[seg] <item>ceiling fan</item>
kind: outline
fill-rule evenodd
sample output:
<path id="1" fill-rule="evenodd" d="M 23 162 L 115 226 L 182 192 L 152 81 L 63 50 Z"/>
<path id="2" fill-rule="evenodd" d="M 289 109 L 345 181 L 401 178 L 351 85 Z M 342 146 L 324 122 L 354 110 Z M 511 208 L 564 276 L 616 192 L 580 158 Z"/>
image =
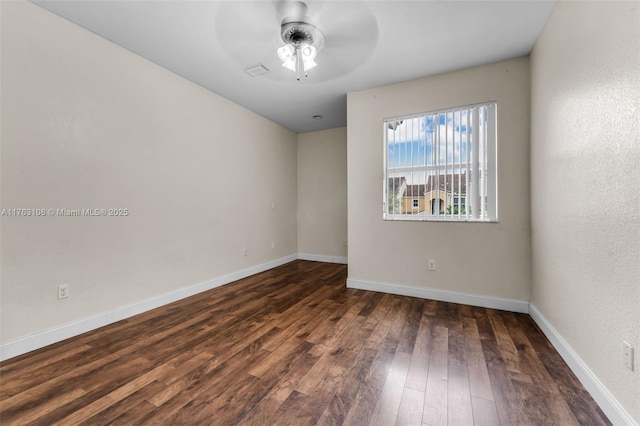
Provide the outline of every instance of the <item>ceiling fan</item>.
<path id="1" fill-rule="evenodd" d="M 280 81 L 297 81 L 318 82 L 325 81 L 346 75 L 363 65 L 373 52 L 378 40 L 378 25 L 375 17 L 363 1 L 293 1 L 278 0 L 259 2 L 225 2 L 218 10 L 214 23 L 217 38 L 224 51 L 243 69 L 262 69 L 264 78 Z M 301 74 L 308 78 L 301 79 Z"/>

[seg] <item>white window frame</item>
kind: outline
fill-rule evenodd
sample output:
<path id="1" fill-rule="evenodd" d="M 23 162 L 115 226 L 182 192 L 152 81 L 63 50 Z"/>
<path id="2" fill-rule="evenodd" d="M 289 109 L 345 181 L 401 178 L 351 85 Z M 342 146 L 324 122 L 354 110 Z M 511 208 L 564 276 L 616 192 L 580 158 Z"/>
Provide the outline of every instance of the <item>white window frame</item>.
<path id="1" fill-rule="evenodd" d="M 383 220 L 477 222 L 498 222 L 497 102 L 489 101 L 477 104 L 460 106 L 422 113 L 386 118 L 383 125 L 384 145 Z M 431 214 L 430 209 L 421 212 L 411 209 L 403 212 L 388 206 L 390 193 L 402 203 L 402 198 L 397 188 L 390 188 L 391 183 L 406 181 L 408 185 L 425 185 L 425 204 L 431 205 L 432 199 L 427 197 L 428 188 L 438 193 L 430 196 L 444 201 L 444 211 L 436 211 Z M 454 197 L 464 200 L 464 205 L 455 212 L 453 201 Z M 430 188 L 427 177 L 432 175 Z M 462 192 L 462 181 L 467 189 Z M 405 152 L 401 155 L 403 144 Z"/>

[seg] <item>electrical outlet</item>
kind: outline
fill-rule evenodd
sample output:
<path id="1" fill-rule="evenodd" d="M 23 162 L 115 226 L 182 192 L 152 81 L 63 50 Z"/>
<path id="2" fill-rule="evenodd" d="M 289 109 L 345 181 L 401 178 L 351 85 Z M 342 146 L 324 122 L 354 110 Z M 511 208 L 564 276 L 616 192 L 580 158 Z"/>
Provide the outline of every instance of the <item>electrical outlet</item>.
<path id="1" fill-rule="evenodd" d="M 243 250 L 243 256 L 247 256 L 248 254 L 248 250 L 249 249 L 245 248 Z"/>
<path id="2" fill-rule="evenodd" d="M 433 259 L 429 259 L 428 262 L 428 270 L 431 271 L 435 271 L 436 269 L 436 261 Z"/>
<path id="3" fill-rule="evenodd" d="M 59 299 L 68 298 L 69 296 L 69 285 L 67 284 L 62 284 L 57 286 L 57 298 Z"/>
<path id="4" fill-rule="evenodd" d="M 273 251 L 276 247 L 276 245 L 275 241 L 272 241 L 271 246 L 271 248 Z"/>
<path id="5" fill-rule="evenodd" d="M 625 341 L 623 341 L 623 345 L 624 363 L 626 367 L 632 371 L 633 371 L 634 349 L 632 345 Z"/>

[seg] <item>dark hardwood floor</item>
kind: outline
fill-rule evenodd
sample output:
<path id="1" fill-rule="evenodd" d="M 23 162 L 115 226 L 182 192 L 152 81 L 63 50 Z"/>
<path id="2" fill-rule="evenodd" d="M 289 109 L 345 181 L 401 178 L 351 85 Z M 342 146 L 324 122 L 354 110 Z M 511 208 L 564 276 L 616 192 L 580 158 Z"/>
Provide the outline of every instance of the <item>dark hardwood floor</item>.
<path id="1" fill-rule="evenodd" d="M 278 425 L 340 424 L 357 425 L 598 425 L 610 423 L 528 315 L 345 288 L 346 266 L 296 260 L 289 264 L 195 296 L 24 355 L 0 364 L 0 424 L 5 425 L 91 424 Z"/>

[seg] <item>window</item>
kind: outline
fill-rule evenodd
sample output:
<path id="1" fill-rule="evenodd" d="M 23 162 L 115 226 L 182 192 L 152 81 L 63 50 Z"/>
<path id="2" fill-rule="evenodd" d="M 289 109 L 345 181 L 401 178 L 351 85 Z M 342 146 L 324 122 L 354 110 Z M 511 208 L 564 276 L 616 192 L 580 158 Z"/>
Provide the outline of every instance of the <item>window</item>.
<path id="1" fill-rule="evenodd" d="M 384 181 L 383 216 L 384 220 L 498 221 L 497 186 L 497 102 L 489 102 L 480 104 L 387 119 L 384 122 Z"/>
<path id="2" fill-rule="evenodd" d="M 464 197 L 454 197 L 453 199 L 452 212 L 455 214 L 462 213 L 460 214 L 465 214 L 466 212 L 466 201 Z"/>

